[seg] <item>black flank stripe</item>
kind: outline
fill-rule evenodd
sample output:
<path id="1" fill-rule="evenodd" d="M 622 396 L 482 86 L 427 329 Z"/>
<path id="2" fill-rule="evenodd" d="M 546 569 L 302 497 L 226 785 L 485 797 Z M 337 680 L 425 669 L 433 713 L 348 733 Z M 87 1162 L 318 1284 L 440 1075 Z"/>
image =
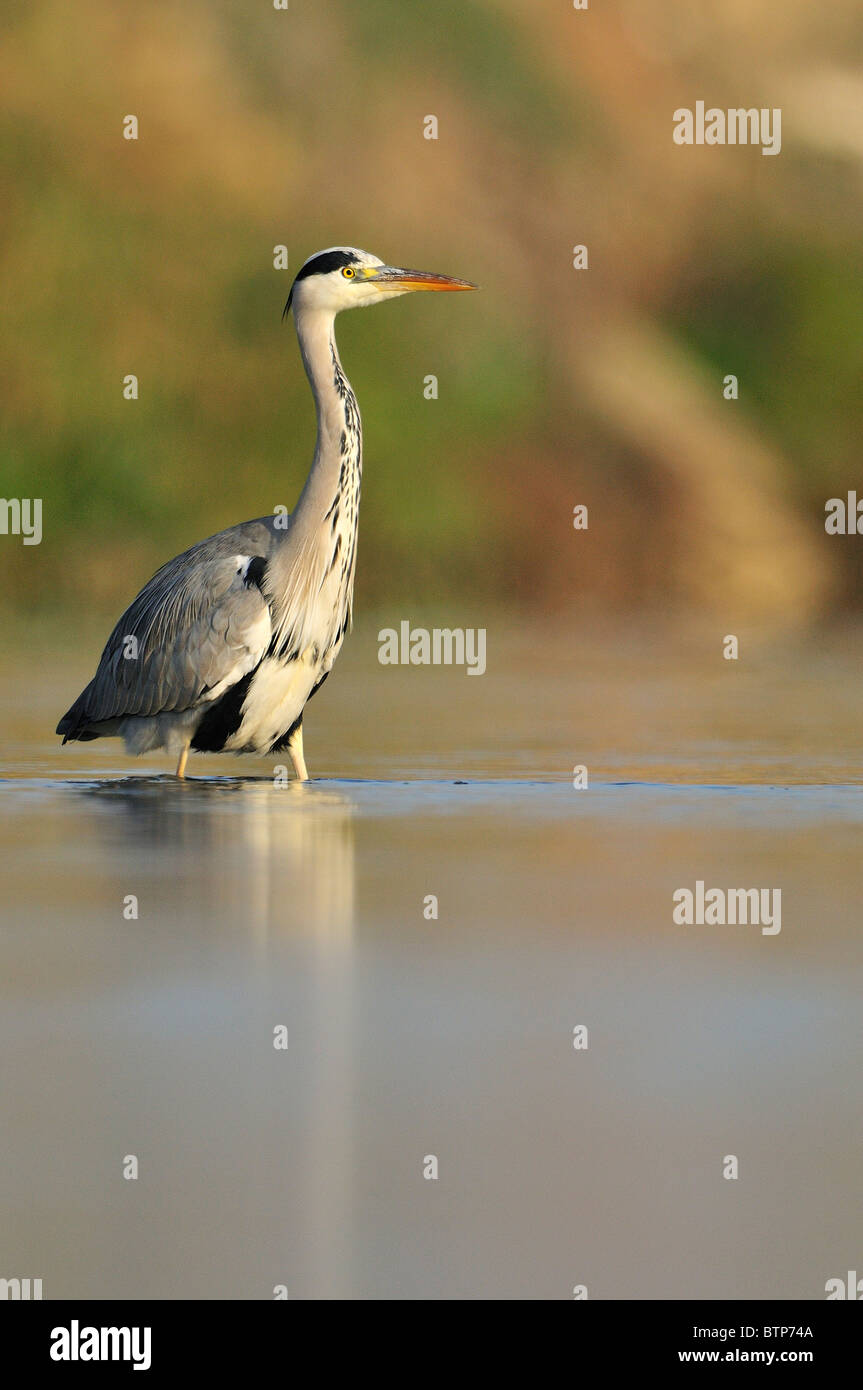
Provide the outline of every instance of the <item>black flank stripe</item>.
<path id="1" fill-rule="evenodd" d="M 197 751 L 208 752 L 221 752 L 227 740 L 239 727 L 242 720 L 242 708 L 251 682 L 258 668 L 244 676 L 217 701 L 208 708 L 192 739 L 191 748 Z"/>
<path id="2" fill-rule="evenodd" d="M 267 563 L 264 557 L 257 556 L 250 560 L 244 580 L 245 587 L 256 586 L 260 591 Z"/>
<path id="3" fill-rule="evenodd" d="M 302 724 L 302 712 L 288 730 L 273 743 L 269 751 L 271 754 L 280 752 L 287 749 L 291 739 L 296 730 Z"/>

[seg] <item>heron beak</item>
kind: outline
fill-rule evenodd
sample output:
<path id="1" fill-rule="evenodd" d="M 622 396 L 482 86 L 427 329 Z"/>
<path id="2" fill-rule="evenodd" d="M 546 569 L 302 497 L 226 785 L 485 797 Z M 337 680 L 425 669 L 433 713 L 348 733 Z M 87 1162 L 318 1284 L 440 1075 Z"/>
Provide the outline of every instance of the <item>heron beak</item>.
<path id="1" fill-rule="evenodd" d="M 366 273 L 368 279 L 382 288 L 401 292 L 410 291 L 461 291 L 478 289 L 476 285 L 468 281 L 431 272 L 384 266 L 370 268 Z"/>

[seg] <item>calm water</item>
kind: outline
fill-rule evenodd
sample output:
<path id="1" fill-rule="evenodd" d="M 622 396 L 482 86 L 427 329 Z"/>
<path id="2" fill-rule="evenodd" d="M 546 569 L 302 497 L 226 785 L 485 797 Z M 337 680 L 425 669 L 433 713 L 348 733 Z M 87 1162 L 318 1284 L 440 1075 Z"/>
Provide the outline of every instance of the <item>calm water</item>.
<path id="1" fill-rule="evenodd" d="M 0 1277 L 42 1277 L 45 1297 L 268 1298 L 283 1283 L 293 1298 L 568 1298 L 583 1283 L 593 1298 L 823 1297 L 825 1280 L 863 1267 L 861 1204 L 861 975 L 863 640 L 852 633 L 767 648 L 750 638 L 736 664 L 721 660 L 719 631 L 593 634 L 489 630 L 489 673 L 378 667 L 372 630 L 355 633 L 332 680 L 308 711 L 306 749 L 314 784 L 275 787 L 272 760 L 193 758 L 185 785 L 168 776 L 164 758 L 128 761 L 115 741 L 61 748 L 51 729 L 87 677 L 94 649 L 61 659 L 50 649 L 8 662 L 2 681 L 2 1117 Z M 781 889 L 782 932 L 766 937 L 757 926 L 675 926 L 671 893 L 700 879 L 710 886 Z M 573 764 L 588 766 L 590 789 L 572 789 Z M 739 1180 L 722 1178 L 724 1156 L 738 1156 Z M 438 1156 L 438 1181 L 423 1179 L 424 1156 Z M 577 1024 L 589 1027 L 589 1049 L 572 1049 Z M 125 1155 L 139 1159 L 138 1181 L 123 1179 Z M 288 1027 L 288 1051 L 272 1047 L 277 1026 Z M 429 894 L 439 899 L 438 920 L 423 916 Z M 128 895 L 138 898 L 138 920 L 123 917 Z"/>

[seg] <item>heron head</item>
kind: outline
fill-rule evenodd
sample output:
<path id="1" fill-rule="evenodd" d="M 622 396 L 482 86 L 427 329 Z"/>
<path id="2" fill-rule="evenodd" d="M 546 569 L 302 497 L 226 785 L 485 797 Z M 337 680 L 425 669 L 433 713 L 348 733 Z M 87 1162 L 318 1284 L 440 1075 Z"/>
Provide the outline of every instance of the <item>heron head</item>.
<path id="1" fill-rule="evenodd" d="M 335 314 L 346 309 L 369 306 L 414 291 L 460 291 L 478 288 L 470 282 L 436 273 L 393 267 L 365 251 L 348 247 L 335 247 L 315 254 L 306 261 L 295 278 L 285 310 L 285 315 L 293 306 L 295 313 L 307 309 L 322 309 Z"/>

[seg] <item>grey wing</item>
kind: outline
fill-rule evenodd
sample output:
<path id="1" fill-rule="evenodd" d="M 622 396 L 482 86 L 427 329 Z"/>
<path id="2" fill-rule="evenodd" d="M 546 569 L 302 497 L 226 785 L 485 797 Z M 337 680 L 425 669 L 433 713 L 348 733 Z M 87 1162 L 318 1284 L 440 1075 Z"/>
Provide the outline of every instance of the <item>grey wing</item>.
<path id="1" fill-rule="evenodd" d="M 104 649 L 96 675 L 58 725 L 57 732 L 73 739 L 88 728 L 124 716 L 144 716 L 208 705 L 259 664 L 271 641 L 272 629 L 270 609 L 260 587 L 268 558 L 276 542 L 271 519 L 243 524 L 205 540 L 164 565 L 145 586 L 117 623 Z"/>

